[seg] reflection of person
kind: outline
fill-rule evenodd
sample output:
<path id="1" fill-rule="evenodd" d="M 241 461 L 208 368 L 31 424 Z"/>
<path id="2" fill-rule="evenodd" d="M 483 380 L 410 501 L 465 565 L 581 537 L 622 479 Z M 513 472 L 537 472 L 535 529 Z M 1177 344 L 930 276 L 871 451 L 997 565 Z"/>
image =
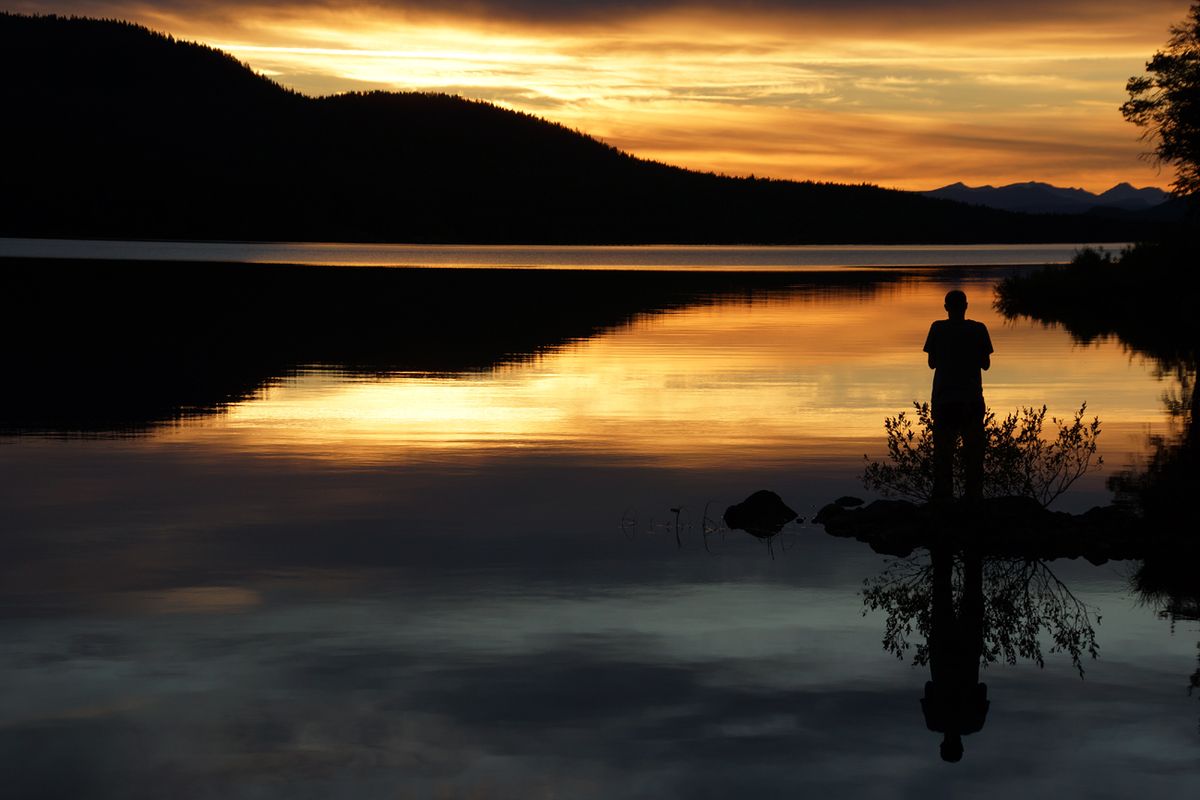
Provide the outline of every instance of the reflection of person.
<path id="1" fill-rule="evenodd" d="M 962 436 L 965 462 L 965 492 L 967 497 L 977 500 L 982 494 L 985 402 L 983 397 L 981 371 L 989 369 L 993 348 L 987 328 L 983 323 L 965 318 L 967 299 L 962 291 L 952 290 L 944 298 L 948 319 L 935 321 L 931 326 L 924 347 L 930 368 L 935 370 L 932 393 L 932 409 L 935 469 L 933 495 L 935 499 L 950 499 L 953 494 L 953 454 L 958 437 Z"/>
<path id="2" fill-rule="evenodd" d="M 980 664 L 983 648 L 983 593 L 982 560 L 976 553 L 963 556 L 963 589 L 957 613 L 954 608 L 952 583 L 954 564 L 953 553 L 944 547 L 932 550 L 933 568 L 933 601 L 931 626 L 928 637 L 931 680 L 925 683 L 925 697 L 920 701 L 928 729 L 944 734 L 939 750 L 944 761 L 953 762 L 961 760 L 963 753 L 962 736 L 978 732 L 984 725 L 989 707 L 986 684 L 979 681 Z"/>

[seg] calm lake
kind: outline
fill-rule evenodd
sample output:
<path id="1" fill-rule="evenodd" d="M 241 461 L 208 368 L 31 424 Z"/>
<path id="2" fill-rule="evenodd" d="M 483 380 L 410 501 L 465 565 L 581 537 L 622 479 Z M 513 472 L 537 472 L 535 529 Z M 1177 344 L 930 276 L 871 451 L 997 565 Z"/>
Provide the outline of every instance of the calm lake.
<path id="1" fill-rule="evenodd" d="M 1068 263 L 1077 250 L 1087 245 L 1118 252 L 1124 244 L 910 245 L 781 246 L 773 247 L 731 246 L 493 246 L 318 243 L 210 242 L 74 240 L 0 238 L 0 257 L 139 260 L 187 262 L 194 261 L 345 266 L 389 266 L 479 268 L 713 270 L 764 270 L 797 271 L 829 268 L 1002 266 Z"/>
<path id="2" fill-rule="evenodd" d="M 1173 430 L 1164 398 L 1180 392 L 1176 379 L 1114 340 L 1082 345 L 1058 328 L 1005 320 L 992 309 L 993 285 L 1025 264 L 1068 260 L 1074 248 L 819 248 L 586 248 L 568 265 L 788 269 L 801 273 L 784 291 L 717 294 L 644 313 L 585 337 L 509 355 L 480 370 L 365 371 L 332 364 L 305 364 L 272 377 L 242 401 L 129 431 L 14 430 L 0 437 L 3 635 L 0 735 L 6 796 L 114 798 L 495 797 L 629 798 L 814 797 L 1187 797 L 1200 790 L 1200 701 L 1191 693 L 1200 623 L 1166 615 L 1130 589 L 1136 562 L 1061 560 L 1046 565 L 1093 629 L 1099 656 L 1081 655 L 1082 674 L 1041 625 L 1038 659 L 1001 657 L 981 671 L 989 705 L 959 764 L 943 762 L 922 708 L 930 667 L 912 662 L 923 639 L 915 627 L 902 658 L 882 647 L 889 616 L 864 607 L 864 592 L 897 564 L 855 540 L 832 538 L 811 522 L 790 525 L 769 544 L 739 531 L 717 530 L 722 510 L 758 489 L 773 489 L 806 520 L 840 494 L 875 499 L 860 483 L 865 457 L 884 458 L 884 419 L 928 398 L 931 377 L 920 348 L 949 288 L 967 291 L 970 317 L 988 324 L 996 352 L 984 385 L 989 406 L 1001 414 L 1031 405 L 1068 417 L 1083 403 L 1102 423 L 1103 471 L 1086 476 L 1053 506 L 1074 513 L 1112 500 L 1104 479 L 1145 459 L 1152 437 Z M 233 248 L 228 259 L 318 263 L 561 267 L 565 248 L 385 248 L 284 246 L 202 245 Z M 846 285 L 808 280 L 807 267 L 859 269 L 876 263 L 896 268 Z M 169 244 L 110 243 L 91 252 L 116 259 L 145 246 L 160 260 Z"/>

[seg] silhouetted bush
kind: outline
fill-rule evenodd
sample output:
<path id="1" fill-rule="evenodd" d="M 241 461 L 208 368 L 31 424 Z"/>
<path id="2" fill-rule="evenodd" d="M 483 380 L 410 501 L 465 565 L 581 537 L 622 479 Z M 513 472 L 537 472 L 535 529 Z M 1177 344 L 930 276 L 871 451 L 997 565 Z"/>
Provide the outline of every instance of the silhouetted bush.
<path id="1" fill-rule="evenodd" d="M 1050 418 L 1057 431 L 1053 439 L 1042 438 L 1048 408 L 1023 408 L 999 420 L 990 408 L 985 415 L 984 497 L 1028 496 L 1046 508 L 1083 475 L 1102 466 L 1104 460 L 1096 454 L 1100 427 L 1100 419 L 1084 420 L 1086 403 L 1069 419 Z M 933 497 L 934 460 L 933 427 L 929 403 L 914 402 L 915 419 L 905 411 L 884 420 L 887 437 L 887 461 L 867 461 L 862 480 L 866 486 L 885 495 L 927 502 Z M 956 459 L 954 479 L 960 495 L 964 480 L 964 466 Z"/>

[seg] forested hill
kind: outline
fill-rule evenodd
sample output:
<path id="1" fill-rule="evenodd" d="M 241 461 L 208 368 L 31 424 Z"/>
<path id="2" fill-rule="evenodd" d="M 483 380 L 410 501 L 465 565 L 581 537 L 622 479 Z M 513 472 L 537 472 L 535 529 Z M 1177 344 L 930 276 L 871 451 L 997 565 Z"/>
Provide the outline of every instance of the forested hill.
<path id="1" fill-rule="evenodd" d="M 723 177 L 636 159 L 585 135 L 540 119 L 457 97 L 415 93 L 355 93 L 313 98 L 283 88 L 221 52 L 123 22 L 0 14 L 0 103 L 6 119 L 4 192 L 0 192 L 0 235 L 223 239 L 547 243 L 769 243 L 1107 241 L 1140 238 L 1146 228 L 1087 218 L 1020 215 L 872 187 Z"/>

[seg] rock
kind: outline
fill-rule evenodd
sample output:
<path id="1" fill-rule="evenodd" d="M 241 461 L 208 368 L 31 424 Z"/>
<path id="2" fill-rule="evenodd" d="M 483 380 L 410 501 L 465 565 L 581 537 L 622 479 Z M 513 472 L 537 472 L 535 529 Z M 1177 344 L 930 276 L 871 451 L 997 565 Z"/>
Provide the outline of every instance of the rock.
<path id="1" fill-rule="evenodd" d="M 847 513 L 847 509 L 842 506 L 835 503 L 830 503 L 821 508 L 813 518 L 814 523 L 824 525 L 829 519 L 834 518 Z M 832 534 L 834 531 L 828 531 L 828 525 L 826 530 Z"/>
<path id="2" fill-rule="evenodd" d="M 860 498 L 846 495 L 837 498 L 834 502 L 837 506 L 848 509 L 858 507 L 864 505 L 864 500 Z"/>
<path id="3" fill-rule="evenodd" d="M 741 503 L 728 507 L 724 514 L 724 521 L 728 527 L 744 531 L 761 538 L 775 535 L 788 523 L 798 518 L 796 512 L 786 505 L 776 493 L 766 490 L 761 490 L 754 493 Z"/>
<path id="4" fill-rule="evenodd" d="M 1145 534 L 1138 519 L 1126 510 L 1111 506 L 1099 507 L 1079 515 L 1049 511 L 1031 498 L 1016 496 L 920 505 L 902 500 L 880 500 L 852 511 L 835 502 L 824 506 L 813 521 L 824 525 L 830 535 L 856 538 L 882 554 L 903 556 L 920 547 L 967 546 L 985 555 L 1048 559 L 1081 557 L 1097 565 L 1112 559 L 1136 558 L 1146 547 Z"/>

